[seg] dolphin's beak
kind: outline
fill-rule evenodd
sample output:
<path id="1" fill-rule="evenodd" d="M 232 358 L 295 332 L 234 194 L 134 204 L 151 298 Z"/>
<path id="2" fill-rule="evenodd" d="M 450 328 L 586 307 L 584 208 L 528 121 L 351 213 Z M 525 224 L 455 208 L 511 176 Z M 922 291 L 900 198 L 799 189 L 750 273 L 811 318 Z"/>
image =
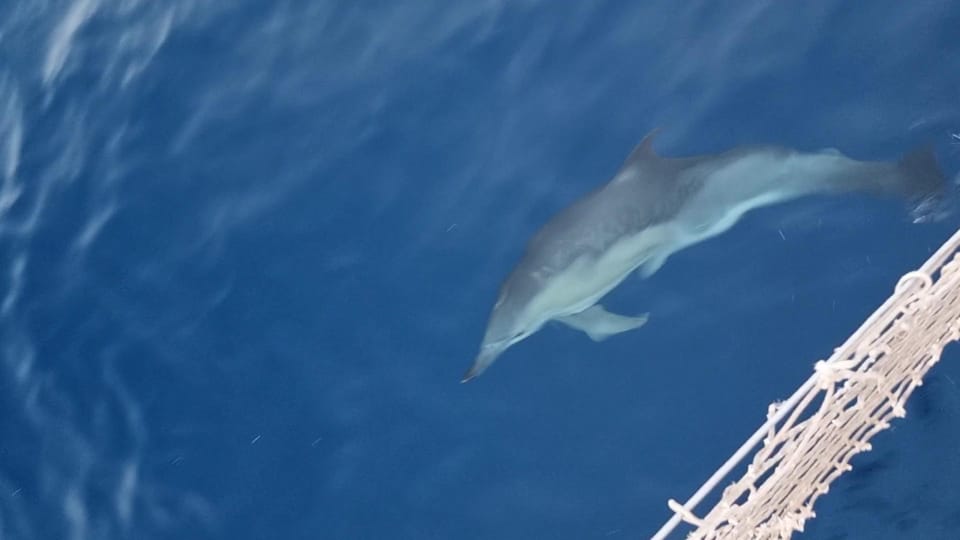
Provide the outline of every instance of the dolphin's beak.
<path id="1" fill-rule="evenodd" d="M 470 369 L 465 374 L 461 380 L 461 383 L 465 383 L 475 378 L 483 373 L 500 355 L 506 348 L 498 343 L 481 346 L 481 350 Z"/>

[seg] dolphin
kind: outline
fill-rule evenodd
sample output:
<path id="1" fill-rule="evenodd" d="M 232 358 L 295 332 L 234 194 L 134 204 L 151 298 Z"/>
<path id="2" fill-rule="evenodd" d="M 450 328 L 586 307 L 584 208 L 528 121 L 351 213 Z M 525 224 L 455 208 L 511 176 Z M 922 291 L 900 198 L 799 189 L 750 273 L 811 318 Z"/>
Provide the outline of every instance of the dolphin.
<path id="1" fill-rule="evenodd" d="M 807 153 L 777 146 L 740 147 L 719 154 L 674 158 L 659 156 L 652 147 L 656 129 L 638 144 L 612 179 L 550 219 L 530 240 L 522 258 L 502 284 L 476 359 L 461 381 L 466 382 L 483 373 L 506 349 L 538 331 L 548 321 L 558 321 L 583 332 L 595 341 L 645 325 L 647 314 L 628 316 L 608 312 L 597 302 L 635 271 L 645 278 L 654 274 L 673 253 L 727 231 L 748 211 L 810 195 L 862 192 L 923 203 L 938 196 L 946 182 L 929 147 L 909 153 L 897 162 L 858 162 L 833 149 Z"/>

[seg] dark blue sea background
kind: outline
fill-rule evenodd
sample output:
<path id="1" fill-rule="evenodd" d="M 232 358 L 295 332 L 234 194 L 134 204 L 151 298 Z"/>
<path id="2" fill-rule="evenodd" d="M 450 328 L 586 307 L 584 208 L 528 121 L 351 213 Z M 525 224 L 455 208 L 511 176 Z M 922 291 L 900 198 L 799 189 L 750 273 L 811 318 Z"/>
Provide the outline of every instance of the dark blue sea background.
<path id="1" fill-rule="evenodd" d="M 765 420 L 768 403 L 785 398 L 891 293 L 900 276 L 918 266 L 960 226 L 955 209 L 918 220 L 902 202 L 855 195 L 804 199 L 752 212 L 726 234 L 676 254 L 650 280 L 632 276 L 604 302 L 615 312 L 651 314 L 647 326 L 598 343 L 554 323 L 511 349 L 478 381 L 459 384 L 477 351 L 499 284 L 519 258 L 529 237 L 552 215 L 609 179 L 638 140 L 659 126 L 656 150 L 669 156 L 716 152 L 744 144 L 772 143 L 808 151 L 832 147 L 860 160 L 895 160 L 909 150 L 931 143 L 949 180 L 960 170 L 960 4 L 953 0 L 845 2 L 708 1 L 473 1 L 9 0 L 0 8 L 0 540 L 58 539 L 647 539 L 670 515 L 667 498 L 684 500 Z M 951 347 L 910 402 L 906 419 L 896 421 L 818 503 L 802 539 L 960 539 L 960 355 Z"/>

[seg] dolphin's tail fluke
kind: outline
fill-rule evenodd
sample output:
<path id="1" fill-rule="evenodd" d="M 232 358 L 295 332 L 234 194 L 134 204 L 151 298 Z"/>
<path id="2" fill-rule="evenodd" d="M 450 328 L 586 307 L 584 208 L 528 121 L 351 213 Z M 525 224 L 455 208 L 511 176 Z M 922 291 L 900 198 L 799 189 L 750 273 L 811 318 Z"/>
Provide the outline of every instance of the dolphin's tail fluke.
<path id="1" fill-rule="evenodd" d="M 917 149 L 904 155 L 897 164 L 897 168 L 901 181 L 902 194 L 915 202 L 938 197 L 944 194 L 946 186 L 946 178 L 940 169 L 932 148 L 928 146 Z"/>
<path id="2" fill-rule="evenodd" d="M 950 214 L 954 195 L 947 189 L 948 183 L 937 163 L 932 147 L 924 147 L 906 154 L 896 164 L 896 179 L 898 195 L 905 198 L 909 206 L 909 210 L 914 222 L 937 221 Z"/>

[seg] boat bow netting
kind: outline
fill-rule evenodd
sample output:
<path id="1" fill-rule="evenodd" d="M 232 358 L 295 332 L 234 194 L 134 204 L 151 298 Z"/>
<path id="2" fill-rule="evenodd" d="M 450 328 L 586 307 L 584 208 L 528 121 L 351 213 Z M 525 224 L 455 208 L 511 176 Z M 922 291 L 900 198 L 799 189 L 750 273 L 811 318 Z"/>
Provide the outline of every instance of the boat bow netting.
<path id="1" fill-rule="evenodd" d="M 671 499 L 668 504 L 675 514 L 652 538 L 663 539 L 683 520 L 696 528 L 688 537 L 692 540 L 747 539 L 789 539 L 794 532 L 803 530 L 804 522 L 815 517 L 813 506 L 818 497 L 827 493 L 832 482 L 851 468 L 850 461 L 854 455 L 871 450 L 870 438 L 890 426 L 890 420 L 905 416 L 905 402 L 940 358 L 945 345 L 960 338 L 960 232 L 956 232 L 920 269 L 902 276 L 893 294 L 828 360 L 816 362 L 814 373 L 788 400 L 770 405 L 767 422 L 683 505 Z M 694 513 L 694 507 L 759 445 L 743 475 L 723 491 L 720 501 L 701 518 Z"/>

